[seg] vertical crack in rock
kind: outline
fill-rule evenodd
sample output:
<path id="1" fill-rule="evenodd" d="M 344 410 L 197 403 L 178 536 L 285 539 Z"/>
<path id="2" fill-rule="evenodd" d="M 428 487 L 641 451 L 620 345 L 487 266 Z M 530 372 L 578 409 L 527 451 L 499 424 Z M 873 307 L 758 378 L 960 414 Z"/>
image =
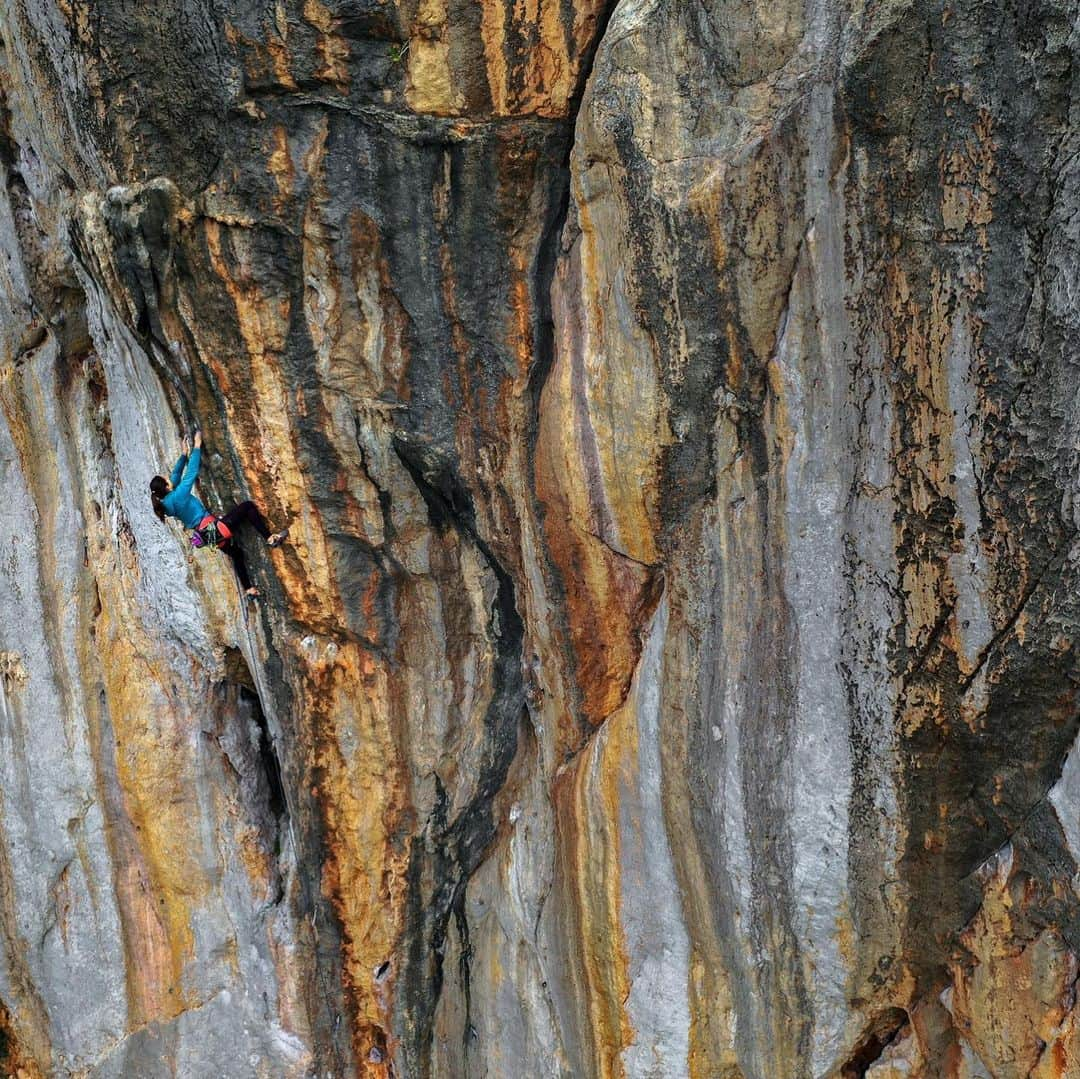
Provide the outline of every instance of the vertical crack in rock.
<path id="1" fill-rule="evenodd" d="M 489 629 L 497 654 L 490 702 L 484 719 L 485 737 L 481 766 L 471 799 L 452 821 L 449 817 L 449 801 L 441 780 L 436 776 L 436 805 L 421 834 L 412 840 L 410 861 L 406 968 L 401 977 L 402 1008 L 408 1036 L 405 1048 L 406 1067 L 420 1076 L 430 1074 L 433 1021 L 443 982 L 443 960 L 448 919 L 453 916 L 461 933 L 461 973 L 466 995 L 465 1035 L 468 1039 L 469 950 L 467 921 L 464 911 L 465 887 L 490 847 L 497 828 L 492 803 L 502 787 L 517 749 L 518 731 L 525 709 L 522 661 L 524 626 L 516 606 L 513 581 L 476 530 L 471 496 L 437 452 L 399 435 L 394 437 L 394 450 L 421 493 L 428 508 L 431 526 L 441 532 L 452 528 L 477 549 L 498 584 L 491 610 Z"/>
<path id="2" fill-rule="evenodd" d="M 582 65 L 580 75 L 569 104 L 566 147 L 560 167 L 552 171 L 550 200 L 555 209 L 540 240 L 535 273 L 535 295 L 538 303 L 537 322 L 538 332 L 536 340 L 534 361 L 529 373 L 529 396 L 531 404 L 527 437 L 529 477 L 535 476 L 535 456 L 538 433 L 541 394 L 554 362 L 554 317 L 551 304 L 551 293 L 571 200 L 570 177 L 571 158 L 575 149 L 578 118 L 607 27 L 620 0 L 608 0 L 599 15 L 596 32 Z"/>
<path id="3" fill-rule="evenodd" d="M 238 768 L 227 751 L 223 749 L 227 763 L 242 778 L 247 762 L 258 762 L 260 799 L 264 808 L 262 814 L 271 831 L 270 842 L 275 860 L 281 857 L 284 834 L 292 825 L 281 762 L 260 695 L 258 685 L 242 652 L 236 648 L 227 648 L 225 654 L 226 674 L 235 693 L 235 723 L 254 725 L 253 755 L 241 759 Z M 293 851 L 290 857 L 299 858 L 299 852 Z"/>
<path id="4" fill-rule="evenodd" d="M 249 802 L 253 819 L 258 822 L 263 833 L 268 867 L 267 893 L 260 905 L 260 910 L 267 910 L 281 903 L 285 895 L 287 877 L 295 868 L 283 862 L 283 840 L 291 826 L 286 795 L 281 777 L 280 767 L 257 696 L 243 685 L 235 687 L 234 705 L 230 712 L 230 726 L 239 725 L 239 730 L 215 735 L 214 740 L 220 749 L 226 765 Z M 250 739 L 247 747 L 241 743 L 243 738 Z M 291 851 L 290 858 L 297 857 Z"/>
<path id="5" fill-rule="evenodd" d="M 268 791 L 268 809 L 277 826 L 277 840 L 280 845 L 281 829 L 289 826 L 289 810 L 282 775 L 281 766 L 267 721 L 257 695 L 241 689 L 241 701 L 247 700 L 253 714 L 259 733 L 258 752 Z"/>
<path id="6" fill-rule="evenodd" d="M 465 904 L 465 886 L 488 852 L 496 830 L 491 803 L 503 786 L 517 747 L 518 725 L 527 712 L 522 674 L 524 627 L 516 603 L 513 579 L 477 531 L 471 495 L 454 473 L 453 466 L 435 450 L 399 433 L 393 447 L 425 500 L 433 527 L 439 532 L 451 527 L 474 545 L 498 583 L 491 624 L 497 652 L 492 699 L 485 718 L 486 750 L 473 801 L 452 820 L 448 820 L 448 796 L 439 777 L 435 776 L 436 803 L 422 835 L 413 841 L 409 868 L 410 892 L 407 968 L 401 980 L 402 1007 L 409 1032 L 405 1048 L 406 1065 L 425 1075 L 430 1072 L 433 1023 L 444 980 L 443 962 L 449 919 L 453 918 L 458 937 L 459 979 L 464 998 L 463 1053 L 466 1061 L 475 1030 L 471 1021 L 471 944 Z M 529 403 L 525 429 L 527 476 L 533 477 L 541 393 L 554 360 L 554 323 L 551 305 L 551 290 L 570 203 L 570 164 L 576 120 L 606 24 L 617 3 L 613 0 L 604 9 L 569 106 L 565 149 L 548 182 L 548 205 L 552 207 L 539 240 L 530 290 L 537 306 L 532 361 L 528 374 L 526 398 Z M 534 513 L 538 508 L 530 479 Z"/>
<path id="7" fill-rule="evenodd" d="M 537 312 L 533 363 L 530 367 L 527 388 L 528 412 L 525 430 L 526 487 L 531 513 L 536 521 L 544 522 L 547 511 L 537 484 L 538 446 L 541 435 L 542 397 L 556 360 L 555 321 L 553 294 L 560 260 L 566 258 L 567 228 L 572 198 L 572 161 L 577 145 L 579 116 L 589 88 L 594 67 L 619 0 L 607 0 L 599 12 L 595 35 L 583 61 L 579 77 L 570 100 L 565 150 L 558 168 L 552 169 L 549 200 L 554 208 L 539 243 L 534 275 Z M 556 636 L 564 663 L 573 671 L 579 664 L 572 646 L 568 591 L 550 546 L 540 552 L 548 587 L 553 591 L 547 614 L 562 631 Z M 562 680 L 568 699 L 565 708 L 577 718 L 578 729 L 572 745 L 565 750 L 566 761 L 578 754 L 599 728 L 584 715 L 583 677 Z M 650 594 L 643 605 L 642 626 L 660 598 L 655 576 L 645 591 Z M 626 554 L 610 546 L 603 536 L 592 535 L 597 542 L 605 545 L 616 558 L 627 558 Z M 628 680 L 619 702 L 606 713 L 614 714 L 629 692 Z M 657 567 L 640 562 L 636 563 L 652 577 Z M 584 522 L 558 522 L 555 528 L 569 528 Z"/>

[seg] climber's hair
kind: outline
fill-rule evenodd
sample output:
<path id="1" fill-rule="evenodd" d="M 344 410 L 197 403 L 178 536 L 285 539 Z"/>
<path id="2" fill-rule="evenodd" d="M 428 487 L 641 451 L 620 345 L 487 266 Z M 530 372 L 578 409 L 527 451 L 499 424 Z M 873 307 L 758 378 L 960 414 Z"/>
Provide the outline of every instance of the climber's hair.
<path id="1" fill-rule="evenodd" d="M 164 522 L 166 518 L 166 512 L 162 499 L 168 491 L 168 485 L 166 480 L 160 476 L 154 476 L 150 483 L 150 490 L 153 509 L 155 514 L 160 521 Z"/>

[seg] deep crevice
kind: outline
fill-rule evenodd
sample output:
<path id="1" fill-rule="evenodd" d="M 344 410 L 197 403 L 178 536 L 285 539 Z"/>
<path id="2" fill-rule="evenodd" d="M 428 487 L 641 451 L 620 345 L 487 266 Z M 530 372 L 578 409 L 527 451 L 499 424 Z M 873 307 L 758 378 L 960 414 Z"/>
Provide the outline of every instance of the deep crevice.
<path id="1" fill-rule="evenodd" d="M 240 699 L 247 702 L 259 732 L 258 753 L 262 771 L 268 786 L 268 806 L 272 815 L 280 824 L 286 821 L 289 813 L 281 766 L 261 703 L 256 693 L 242 686 L 239 691 Z"/>
<path id="2" fill-rule="evenodd" d="M 547 513 L 535 485 L 542 394 L 555 363 L 555 325 L 552 304 L 552 291 L 570 209 L 572 172 L 571 161 L 577 138 L 577 124 L 586 91 L 591 80 L 596 59 L 619 0 L 609 0 L 597 17 L 596 32 L 582 62 L 578 82 L 569 103 L 565 149 L 559 166 L 553 171 L 549 189 L 550 203 L 554 208 L 539 239 L 533 273 L 536 322 L 532 365 L 528 374 L 525 397 L 528 409 L 524 431 L 526 471 L 526 492 L 534 519 L 542 528 Z M 568 604 L 562 579 L 545 543 L 538 552 L 547 586 L 552 591 L 551 618 L 561 624 L 561 632 L 555 635 L 563 662 L 570 671 L 576 668 L 576 659 L 569 645 L 571 634 L 566 614 Z M 583 714 L 581 694 L 575 679 L 566 682 L 567 706 L 579 716 Z M 587 725 L 582 718 L 583 732 Z"/>
<path id="3" fill-rule="evenodd" d="M 863 1079 L 872 1065 L 879 1060 L 887 1047 L 897 1039 L 908 1025 L 908 1017 L 905 1011 L 899 1008 L 889 1008 L 874 1017 L 846 1061 L 840 1069 L 840 1079 Z"/>
<path id="4" fill-rule="evenodd" d="M 539 241 L 535 270 L 537 317 L 537 335 L 534 350 L 534 361 L 528 376 L 528 396 L 530 411 L 527 432 L 527 454 L 530 470 L 534 470 L 536 445 L 539 423 L 540 398 L 554 362 L 554 318 L 551 306 L 551 294 L 562 236 L 569 214 L 570 200 L 571 158 L 576 143 L 577 123 L 586 90 L 591 79 L 596 57 L 619 0 L 610 0 L 598 17 L 596 34 L 583 62 L 578 83 L 570 100 L 567 120 L 568 130 L 565 153 L 559 167 L 553 174 L 551 193 L 555 209 Z"/>
<path id="5" fill-rule="evenodd" d="M 255 680 L 245 657 L 239 649 L 227 648 L 225 652 L 225 670 L 227 683 L 235 694 L 237 716 L 242 720 L 249 718 L 254 724 L 257 737 L 251 739 L 250 766 L 257 764 L 259 775 L 249 777 L 258 784 L 271 832 L 270 839 L 275 857 L 280 857 L 283 833 L 289 826 L 290 814 L 282 767 Z M 243 760 L 239 768 L 222 746 L 228 765 L 243 776 Z M 217 736 L 216 740 L 221 746 L 221 739 Z"/>

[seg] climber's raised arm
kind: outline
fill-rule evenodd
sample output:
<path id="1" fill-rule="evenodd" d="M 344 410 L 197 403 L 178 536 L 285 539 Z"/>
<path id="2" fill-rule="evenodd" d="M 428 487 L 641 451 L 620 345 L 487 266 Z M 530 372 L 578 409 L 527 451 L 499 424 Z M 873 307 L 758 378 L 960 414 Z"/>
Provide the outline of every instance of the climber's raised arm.
<path id="1" fill-rule="evenodd" d="M 170 475 L 169 480 L 170 487 L 174 488 L 179 484 L 182 477 L 184 467 L 187 462 L 190 450 L 188 439 L 185 437 L 182 443 L 182 451 Z"/>
<path id="2" fill-rule="evenodd" d="M 197 479 L 201 461 L 201 432 L 197 432 L 195 436 L 195 446 L 183 470 L 183 474 L 179 481 L 173 485 L 178 496 L 183 497 L 190 493 Z"/>

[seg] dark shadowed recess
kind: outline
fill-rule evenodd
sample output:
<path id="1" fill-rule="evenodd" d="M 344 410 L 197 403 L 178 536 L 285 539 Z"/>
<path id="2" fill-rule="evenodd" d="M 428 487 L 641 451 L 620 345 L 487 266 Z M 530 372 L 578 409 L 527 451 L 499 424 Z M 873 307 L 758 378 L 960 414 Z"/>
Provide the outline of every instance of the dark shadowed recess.
<path id="1" fill-rule="evenodd" d="M 424 498 L 432 527 L 440 533 L 454 528 L 464 541 L 474 545 L 498 583 L 487 633 L 497 649 L 491 701 L 485 716 L 484 756 L 473 797 L 453 821 L 448 816 L 449 800 L 441 782 L 436 775 L 436 805 L 421 834 L 412 840 L 408 878 L 410 886 L 406 913 L 405 964 L 400 983 L 404 1051 L 409 1068 L 429 1075 L 433 1021 L 443 983 L 443 960 L 448 920 L 454 917 L 461 941 L 461 982 L 465 990 L 466 1017 L 464 1034 L 467 1049 L 469 1034 L 469 929 L 464 907 L 466 884 L 487 853 L 498 827 L 491 806 L 502 787 L 517 749 L 518 729 L 526 711 L 521 661 L 524 626 L 516 607 L 513 581 L 477 533 L 471 497 L 447 463 L 431 450 L 397 437 L 393 447 Z"/>
<path id="2" fill-rule="evenodd" d="M 902 1036 L 909 1030 L 907 1014 L 901 1008 L 888 1008 L 872 1020 L 862 1037 L 840 1069 L 839 1074 L 840 1079 L 863 1079 L 871 1065 L 879 1059 L 888 1045 Z"/>

